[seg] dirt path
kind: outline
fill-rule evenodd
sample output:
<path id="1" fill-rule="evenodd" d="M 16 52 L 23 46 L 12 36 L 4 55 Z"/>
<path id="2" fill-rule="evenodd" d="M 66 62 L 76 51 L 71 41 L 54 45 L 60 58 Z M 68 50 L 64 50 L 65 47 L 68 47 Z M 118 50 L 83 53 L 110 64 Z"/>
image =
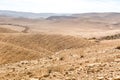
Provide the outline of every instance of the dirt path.
<path id="1" fill-rule="evenodd" d="M 0 23 L 0 25 L 7 25 L 14 26 L 23 27 L 25 29 L 20 32 L 27 33 L 29 31 L 29 27 L 27 26 L 17 24 L 5 23 Z"/>

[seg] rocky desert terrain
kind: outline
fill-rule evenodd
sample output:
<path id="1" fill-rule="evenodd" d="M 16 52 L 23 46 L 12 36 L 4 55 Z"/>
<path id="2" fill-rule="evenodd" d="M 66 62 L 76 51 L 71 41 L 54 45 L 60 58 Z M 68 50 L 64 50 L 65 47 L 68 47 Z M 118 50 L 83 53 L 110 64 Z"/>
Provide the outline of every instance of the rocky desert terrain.
<path id="1" fill-rule="evenodd" d="M 119 17 L 120 19 L 120 14 L 116 13 L 90 13 L 88 14 L 75 14 L 71 16 L 67 17 L 61 16 L 53 16 L 43 19 L 35 19 L 21 18 L 17 18 L 5 16 L 0 16 L 0 80 L 120 80 L 120 22 Z"/>

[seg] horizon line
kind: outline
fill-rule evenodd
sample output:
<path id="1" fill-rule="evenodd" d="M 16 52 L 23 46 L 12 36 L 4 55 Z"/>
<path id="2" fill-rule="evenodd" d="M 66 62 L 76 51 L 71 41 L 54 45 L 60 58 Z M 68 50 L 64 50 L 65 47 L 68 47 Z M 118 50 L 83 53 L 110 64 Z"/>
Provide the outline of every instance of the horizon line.
<path id="1" fill-rule="evenodd" d="M 25 11 L 13 10 L 4 10 L 0 9 L 0 11 L 5 11 L 18 12 L 19 14 L 19 12 L 23 13 L 27 13 L 40 14 L 81 14 L 94 13 L 120 13 L 120 12 L 116 12 L 112 11 L 114 12 L 110 11 L 106 11 L 106 12 L 101 11 L 97 12 L 99 11 L 94 12 L 96 11 L 86 12 L 74 12 L 70 13 L 72 12 L 65 13 L 67 12 L 63 13 L 65 12 L 60 13 L 56 12 L 37 12 Z"/>

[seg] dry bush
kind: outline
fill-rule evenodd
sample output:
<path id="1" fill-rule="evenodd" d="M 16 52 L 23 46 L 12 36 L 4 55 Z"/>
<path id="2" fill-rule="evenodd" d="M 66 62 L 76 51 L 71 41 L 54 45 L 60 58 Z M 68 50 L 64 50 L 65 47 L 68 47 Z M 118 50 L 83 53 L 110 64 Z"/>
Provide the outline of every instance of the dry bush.
<path id="1" fill-rule="evenodd" d="M 116 35 L 111 35 L 100 38 L 100 40 L 111 40 L 116 39 L 120 39 L 120 34 L 114 34 Z"/>
<path id="2" fill-rule="evenodd" d="M 114 49 L 119 49 L 120 51 L 120 46 L 118 46 Z"/>

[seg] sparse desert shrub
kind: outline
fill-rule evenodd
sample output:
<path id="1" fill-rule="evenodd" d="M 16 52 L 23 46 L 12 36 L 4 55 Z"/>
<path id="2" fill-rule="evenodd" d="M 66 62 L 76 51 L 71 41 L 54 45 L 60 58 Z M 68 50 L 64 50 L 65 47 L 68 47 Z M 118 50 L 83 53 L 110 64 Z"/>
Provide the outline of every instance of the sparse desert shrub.
<path id="1" fill-rule="evenodd" d="M 94 37 L 92 38 L 90 38 L 90 40 L 94 40 L 98 38 Z"/>
<path id="2" fill-rule="evenodd" d="M 120 46 L 118 46 L 114 49 L 119 49 L 120 51 Z"/>
<path id="3" fill-rule="evenodd" d="M 120 34 L 114 34 L 116 35 L 111 35 L 100 38 L 100 40 L 109 40 L 116 39 L 120 39 Z"/>

